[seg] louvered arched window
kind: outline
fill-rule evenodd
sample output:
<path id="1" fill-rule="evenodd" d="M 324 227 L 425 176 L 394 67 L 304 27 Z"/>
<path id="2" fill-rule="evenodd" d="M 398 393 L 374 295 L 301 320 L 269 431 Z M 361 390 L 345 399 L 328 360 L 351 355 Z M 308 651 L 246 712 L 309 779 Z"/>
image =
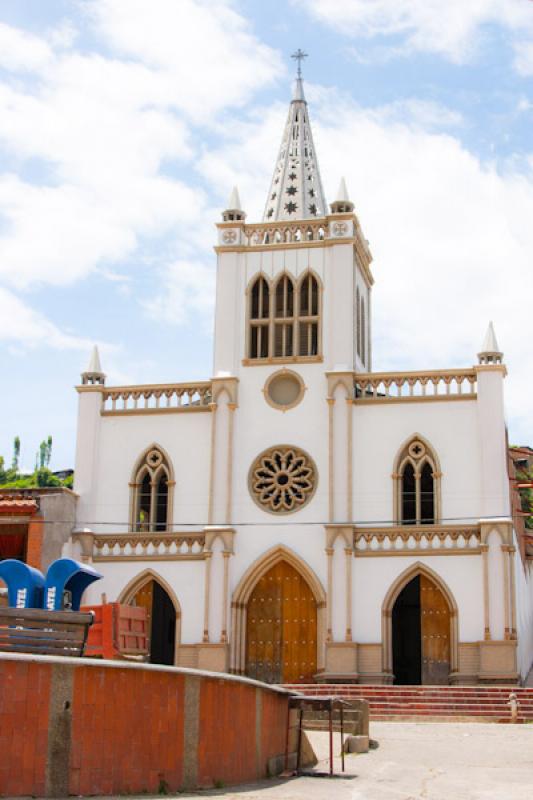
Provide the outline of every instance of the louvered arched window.
<path id="1" fill-rule="evenodd" d="M 440 481 L 441 475 L 436 454 L 427 442 L 415 435 L 402 449 L 396 460 L 396 466 L 393 476 L 395 483 L 395 521 L 405 525 L 426 524 L 433 524 L 438 523 L 440 515 Z"/>
<path id="2" fill-rule="evenodd" d="M 132 493 L 131 506 L 131 526 L 134 531 L 145 532 L 165 531 L 171 526 L 171 497 L 170 488 L 174 486 L 174 482 L 171 478 L 171 469 L 168 458 L 158 446 L 151 446 L 141 457 L 136 465 L 131 486 Z"/>
<path id="3" fill-rule="evenodd" d="M 269 333 L 270 307 L 269 286 L 264 277 L 258 277 L 251 288 L 250 295 L 250 302 L 249 321 L 250 325 L 249 348 L 249 357 L 253 359 L 268 358 L 270 354 L 269 349 Z"/>
<path id="4" fill-rule="evenodd" d="M 291 357 L 294 353 L 294 287 L 293 282 L 289 276 L 283 275 L 278 281 L 275 288 L 274 296 L 274 357 Z"/>
<path id="5" fill-rule="evenodd" d="M 298 320 L 298 355 L 303 357 L 308 356 L 316 356 L 319 352 L 319 332 L 320 298 L 318 280 L 310 273 L 308 273 L 301 279 L 299 287 Z"/>

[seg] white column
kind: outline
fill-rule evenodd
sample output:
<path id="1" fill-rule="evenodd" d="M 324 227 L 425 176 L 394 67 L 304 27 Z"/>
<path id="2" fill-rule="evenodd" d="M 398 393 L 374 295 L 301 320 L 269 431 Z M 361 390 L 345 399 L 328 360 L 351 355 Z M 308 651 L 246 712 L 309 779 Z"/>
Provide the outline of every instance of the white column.
<path id="1" fill-rule="evenodd" d="M 505 375 L 505 366 L 498 364 L 477 365 L 477 402 L 481 476 L 481 517 L 508 517 L 510 513 L 510 499 L 507 466 L 507 452 L 503 394 L 503 379 Z"/>
<path id="2" fill-rule="evenodd" d="M 76 513 L 77 522 L 86 526 L 95 522 L 97 476 L 99 456 L 102 394 L 106 387 L 98 385 L 76 387 L 79 394 L 74 483 L 74 490 L 79 496 Z"/>

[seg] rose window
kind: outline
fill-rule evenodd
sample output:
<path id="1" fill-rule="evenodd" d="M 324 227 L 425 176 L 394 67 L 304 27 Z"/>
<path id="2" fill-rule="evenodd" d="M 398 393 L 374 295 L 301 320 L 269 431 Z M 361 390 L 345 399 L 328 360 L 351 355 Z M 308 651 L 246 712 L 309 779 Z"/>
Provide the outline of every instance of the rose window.
<path id="1" fill-rule="evenodd" d="M 270 449 L 259 455 L 253 464 L 250 471 L 250 488 L 252 496 L 256 503 L 265 510 L 274 513 L 289 513 L 297 510 L 305 505 L 311 498 L 316 488 L 317 476 L 316 466 L 308 454 L 296 447 L 284 446 L 279 446 Z"/>

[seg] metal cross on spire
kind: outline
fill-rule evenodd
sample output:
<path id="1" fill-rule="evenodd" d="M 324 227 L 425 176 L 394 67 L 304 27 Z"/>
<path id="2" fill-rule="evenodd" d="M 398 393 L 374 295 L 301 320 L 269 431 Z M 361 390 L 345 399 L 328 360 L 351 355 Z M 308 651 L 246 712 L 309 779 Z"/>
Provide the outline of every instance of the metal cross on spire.
<path id="1" fill-rule="evenodd" d="M 291 55 L 291 58 L 296 60 L 298 65 L 297 68 L 297 79 L 301 79 L 302 75 L 301 68 L 301 64 L 302 60 L 309 56 L 299 48 L 296 52 Z"/>

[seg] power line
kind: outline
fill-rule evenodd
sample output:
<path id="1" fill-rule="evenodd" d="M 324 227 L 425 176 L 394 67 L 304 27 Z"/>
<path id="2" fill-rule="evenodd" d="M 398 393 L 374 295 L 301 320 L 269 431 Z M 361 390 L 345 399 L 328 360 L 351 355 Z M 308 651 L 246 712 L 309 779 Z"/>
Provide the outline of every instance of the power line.
<path id="1" fill-rule="evenodd" d="M 132 533 L 142 533 L 171 532 L 175 529 L 180 530 L 184 528 L 239 527 L 258 527 L 262 528 L 269 527 L 278 527 L 343 526 L 356 526 L 360 527 L 381 526 L 400 527 L 405 529 L 423 527 L 429 529 L 449 523 L 467 524 L 469 522 L 479 523 L 485 517 L 473 516 L 445 517 L 438 523 L 404 524 L 389 519 L 385 520 L 321 521 L 302 521 L 296 522 L 290 521 L 240 522 L 234 521 L 227 523 L 175 523 L 160 531 L 128 531 Z M 75 524 L 80 527 L 93 525 L 123 527 L 130 527 L 130 521 L 124 522 L 101 520 L 48 520 L 44 519 L 43 524 Z M 486 519 L 491 520 L 507 520 L 516 518 L 516 515 L 492 515 Z M 9 524 L 16 524 L 11 516 Z M 3 523 L 0 516 L 0 525 Z M 27 524 L 25 521 L 19 524 Z"/>

